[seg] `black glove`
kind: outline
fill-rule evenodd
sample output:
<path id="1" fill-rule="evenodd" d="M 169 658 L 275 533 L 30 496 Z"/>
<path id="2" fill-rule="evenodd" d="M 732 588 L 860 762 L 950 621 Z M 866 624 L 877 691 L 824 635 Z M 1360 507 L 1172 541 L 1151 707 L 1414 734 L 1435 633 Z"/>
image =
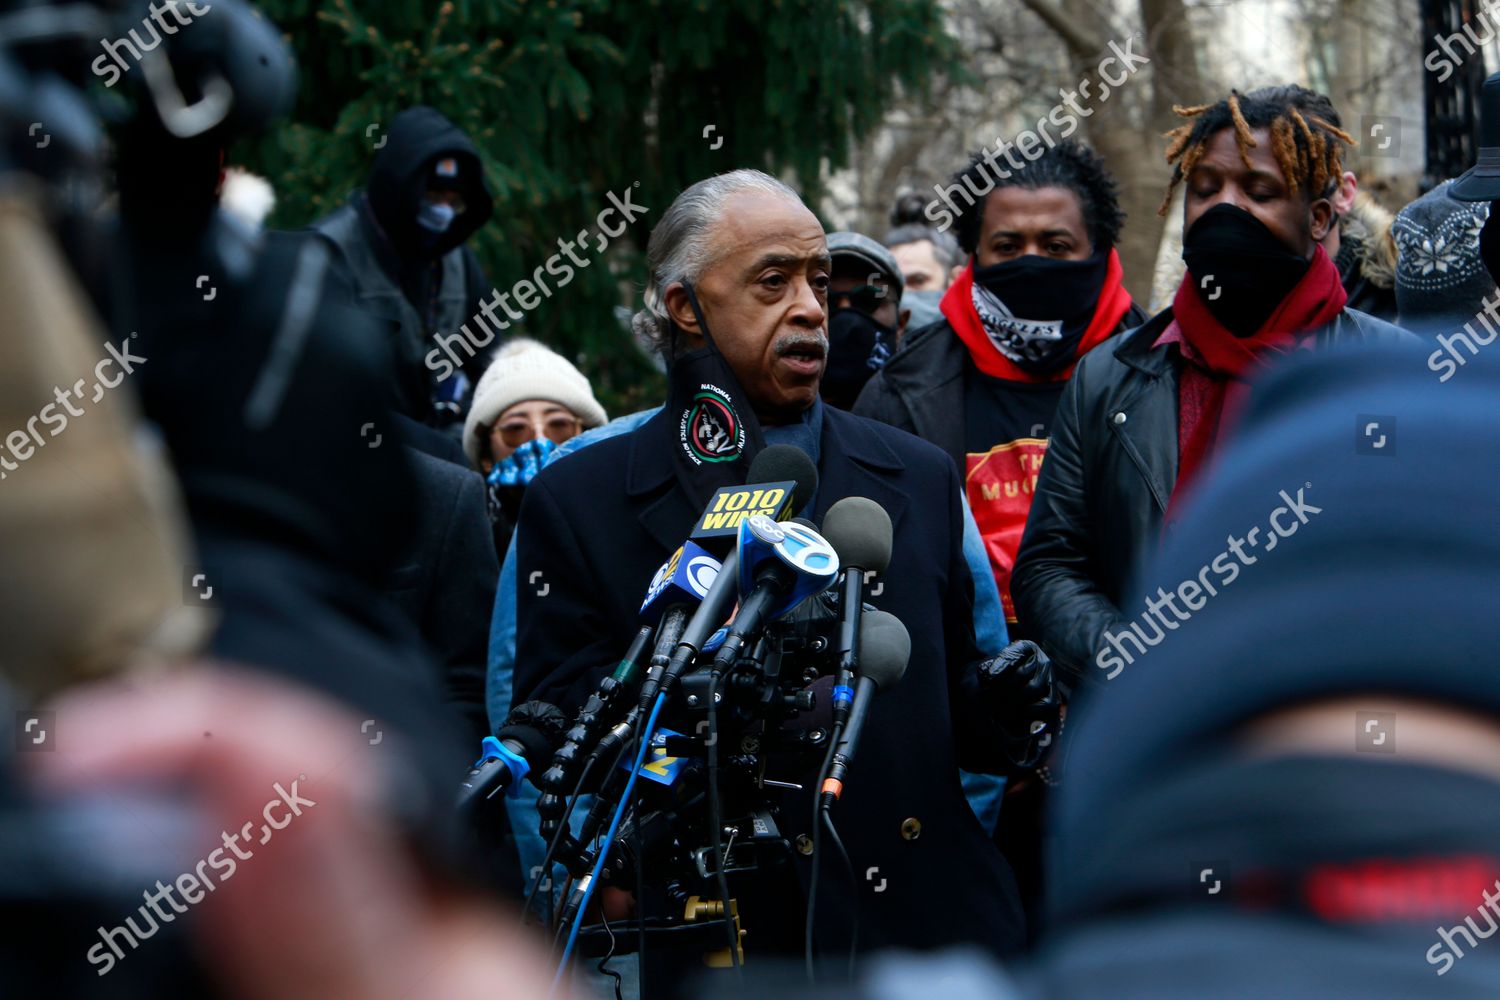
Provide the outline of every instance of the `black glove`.
<path id="1" fill-rule="evenodd" d="M 1044 744 L 1053 742 L 1050 737 L 1057 732 L 1061 702 L 1050 659 L 1035 642 L 1020 640 L 1009 644 L 999 655 L 979 664 L 979 687 L 988 709 L 1001 732 L 1004 748 L 1012 763 L 1019 768 L 1031 768 L 1039 761 Z"/>

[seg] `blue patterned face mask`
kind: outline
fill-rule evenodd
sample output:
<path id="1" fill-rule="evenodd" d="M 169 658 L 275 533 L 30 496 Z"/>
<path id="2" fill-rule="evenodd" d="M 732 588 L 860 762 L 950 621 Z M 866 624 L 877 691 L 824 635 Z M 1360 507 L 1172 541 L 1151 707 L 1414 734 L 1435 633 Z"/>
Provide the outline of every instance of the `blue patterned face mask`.
<path id="1" fill-rule="evenodd" d="M 525 443 L 514 450 L 511 455 L 495 464 L 485 479 L 492 486 L 526 486 L 534 479 L 557 447 L 550 439 L 539 437 Z"/>

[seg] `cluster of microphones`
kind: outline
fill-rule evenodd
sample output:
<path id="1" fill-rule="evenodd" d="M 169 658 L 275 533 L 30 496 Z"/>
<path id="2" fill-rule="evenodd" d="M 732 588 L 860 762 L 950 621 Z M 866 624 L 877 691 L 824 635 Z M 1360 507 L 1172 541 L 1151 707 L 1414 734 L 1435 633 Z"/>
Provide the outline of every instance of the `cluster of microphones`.
<path id="1" fill-rule="evenodd" d="M 892 525 L 883 507 L 864 497 L 843 498 L 828 509 L 821 529 L 796 515 L 817 491 L 817 471 L 807 455 L 792 446 L 772 445 L 757 454 L 744 487 L 727 487 L 715 493 L 692 534 L 654 575 L 642 604 L 636 635 L 615 669 L 604 678 L 570 724 L 557 707 L 533 701 L 515 707 L 495 737 L 485 738 L 481 757 L 461 784 L 460 810 L 472 810 L 530 778 L 543 794 L 538 803 L 542 835 L 549 843 L 548 863 L 534 875 L 532 895 L 555 859 L 577 875 L 560 915 L 559 935 L 572 923 L 563 961 L 565 965 L 585 907 L 599 879 L 664 706 L 682 693 L 688 680 L 707 681 L 705 696 L 686 695 L 689 704 L 707 704 L 710 731 L 706 743 L 710 781 L 715 773 L 714 711 L 724 677 L 761 645 L 768 625 L 784 620 L 817 595 L 838 615 L 830 656 L 836 667 L 832 688 L 808 688 L 795 699 L 797 709 L 813 710 L 825 690 L 830 720 L 817 807 L 825 812 L 839 799 L 851 768 L 873 695 L 898 683 L 906 668 L 911 646 L 907 630 L 895 616 L 864 606 L 866 581 L 886 569 L 892 550 Z M 574 801 L 600 766 L 608 767 L 588 816 L 575 838 L 566 824 Z M 632 746 L 637 747 L 633 768 L 615 765 Z M 725 510 L 749 512 L 742 518 L 724 518 Z"/>

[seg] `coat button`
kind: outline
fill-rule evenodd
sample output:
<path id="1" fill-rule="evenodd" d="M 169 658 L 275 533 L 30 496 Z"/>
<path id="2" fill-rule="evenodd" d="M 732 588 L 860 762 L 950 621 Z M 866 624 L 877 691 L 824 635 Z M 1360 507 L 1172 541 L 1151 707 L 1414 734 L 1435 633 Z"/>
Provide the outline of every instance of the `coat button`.
<path id="1" fill-rule="evenodd" d="M 1124 411 L 1119 411 L 1114 414 L 1112 419 L 1115 424 L 1122 424 L 1126 422 L 1127 416 Z"/>
<path id="2" fill-rule="evenodd" d="M 909 817 L 901 823 L 901 834 L 902 838 L 908 841 L 914 841 L 920 836 L 922 827 L 920 821 L 914 817 Z"/>

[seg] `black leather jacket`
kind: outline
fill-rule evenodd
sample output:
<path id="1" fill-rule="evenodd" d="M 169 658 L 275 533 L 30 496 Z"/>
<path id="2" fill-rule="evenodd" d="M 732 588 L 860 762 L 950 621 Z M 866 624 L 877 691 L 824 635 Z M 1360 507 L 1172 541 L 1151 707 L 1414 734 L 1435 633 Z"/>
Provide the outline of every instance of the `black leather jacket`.
<path id="1" fill-rule="evenodd" d="M 1173 317 L 1169 307 L 1140 326 L 1106 341 L 1082 359 L 1061 398 L 1012 577 L 1012 591 L 1018 615 L 1052 657 L 1060 680 L 1074 689 L 1085 679 L 1103 676 L 1094 662 L 1106 629 L 1125 630 L 1128 616 L 1120 611 L 1137 568 L 1158 540 L 1178 469 L 1178 380 L 1182 359 L 1175 346 L 1152 347 Z M 1316 347 L 1360 341 L 1416 343 L 1415 336 L 1387 322 L 1347 308 L 1314 335 Z"/>

